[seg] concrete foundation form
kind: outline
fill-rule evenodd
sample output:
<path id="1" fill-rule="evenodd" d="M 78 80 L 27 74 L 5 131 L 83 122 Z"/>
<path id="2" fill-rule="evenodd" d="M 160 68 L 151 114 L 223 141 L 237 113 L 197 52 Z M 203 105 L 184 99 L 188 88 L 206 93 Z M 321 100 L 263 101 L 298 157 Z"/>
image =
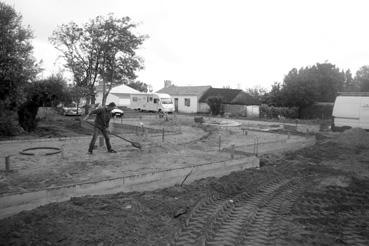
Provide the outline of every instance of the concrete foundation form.
<path id="1" fill-rule="evenodd" d="M 240 171 L 249 168 L 255 168 L 259 167 L 259 159 L 254 156 L 224 161 L 214 162 L 191 166 L 144 173 L 134 175 L 126 176 L 95 182 L 89 182 L 50 188 L 37 191 L 4 195 L 0 197 L 0 218 L 2 218 L 15 214 L 24 210 L 30 210 L 42 205 L 54 202 L 60 202 L 68 200 L 72 197 L 79 197 L 89 195 L 94 195 L 109 194 L 121 192 L 144 191 L 159 189 L 175 185 L 180 185 L 191 182 L 198 179 L 209 177 L 218 177 L 223 176 L 235 171 Z"/>

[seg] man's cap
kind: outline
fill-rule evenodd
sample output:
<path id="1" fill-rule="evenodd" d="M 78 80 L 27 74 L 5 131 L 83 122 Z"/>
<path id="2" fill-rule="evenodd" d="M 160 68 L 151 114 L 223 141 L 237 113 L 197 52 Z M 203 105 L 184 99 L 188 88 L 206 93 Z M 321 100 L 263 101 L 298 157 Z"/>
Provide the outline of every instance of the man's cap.
<path id="1" fill-rule="evenodd" d="M 116 104 L 113 102 L 112 102 L 108 104 L 108 107 L 116 107 Z"/>

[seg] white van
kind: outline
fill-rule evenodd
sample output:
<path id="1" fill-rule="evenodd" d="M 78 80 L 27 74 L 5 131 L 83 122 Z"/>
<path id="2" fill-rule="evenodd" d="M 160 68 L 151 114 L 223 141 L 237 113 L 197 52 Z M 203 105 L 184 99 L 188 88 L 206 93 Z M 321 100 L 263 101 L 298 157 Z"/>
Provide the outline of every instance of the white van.
<path id="1" fill-rule="evenodd" d="M 162 93 L 139 93 L 137 94 L 131 94 L 130 97 L 130 108 L 136 110 L 142 111 L 163 112 L 170 113 L 174 112 L 174 105 L 172 97 L 170 95 Z"/>
<path id="2" fill-rule="evenodd" d="M 332 116 L 332 130 L 342 130 L 357 127 L 369 130 L 369 93 L 365 92 L 348 92 L 346 93 L 340 93 L 337 97 L 335 101 Z"/>

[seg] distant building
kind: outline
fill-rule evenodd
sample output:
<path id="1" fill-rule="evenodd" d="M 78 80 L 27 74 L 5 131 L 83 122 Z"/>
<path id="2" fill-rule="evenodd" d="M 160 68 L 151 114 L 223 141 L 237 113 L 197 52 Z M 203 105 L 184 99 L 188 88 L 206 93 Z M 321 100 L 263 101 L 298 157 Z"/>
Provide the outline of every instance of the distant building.
<path id="1" fill-rule="evenodd" d="M 217 96 L 222 98 L 222 113 L 239 114 L 246 116 L 259 117 L 259 108 L 260 102 L 249 94 L 239 89 L 219 88 L 213 88 L 210 86 L 182 86 L 168 85 L 166 82 L 164 87 L 156 93 L 165 93 L 170 95 L 174 100 L 176 112 L 191 113 L 210 113 L 210 108 L 206 101 L 210 97 Z"/>
<path id="2" fill-rule="evenodd" d="M 173 98 L 176 112 L 191 113 L 195 113 L 200 112 L 199 99 L 211 86 L 182 86 L 168 85 L 168 83 L 165 83 L 165 87 L 156 92 L 159 93 L 164 93 L 168 94 Z"/>
<path id="3" fill-rule="evenodd" d="M 209 88 L 199 100 L 200 112 L 209 112 L 210 108 L 207 103 L 208 97 L 218 97 L 222 98 L 222 110 L 224 113 L 237 114 L 241 114 L 245 116 L 259 116 L 259 108 L 260 102 L 253 97 L 247 93 L 239 89 L 217 88 Z"/>
<path id="4" fill-rule="evenodd" d="M 112 88 L 107 98 L 106 103 L 114 102 L 117 106 L 126 106 L 126 107 L 130 105 L 130 95 L 133 94 L 138 94 L 142 92 L 140 92 L 126 85 L 123 84 Z M 98 85 L 96 91 L 96 103 L 102 104 L 103 93 L 102 90 L 102 85 Z"/>

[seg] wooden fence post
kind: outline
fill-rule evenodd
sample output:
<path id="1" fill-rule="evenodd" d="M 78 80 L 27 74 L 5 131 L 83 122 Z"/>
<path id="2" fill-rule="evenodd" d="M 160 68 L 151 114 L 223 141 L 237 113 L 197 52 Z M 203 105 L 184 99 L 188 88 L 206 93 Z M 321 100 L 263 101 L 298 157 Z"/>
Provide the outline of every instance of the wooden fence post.
<path id="1" fill-rule="evenodd" d="M 6 172 L 10 172 L 10 156 L 6 156 L 5 159 L 5 170 Z"/>

